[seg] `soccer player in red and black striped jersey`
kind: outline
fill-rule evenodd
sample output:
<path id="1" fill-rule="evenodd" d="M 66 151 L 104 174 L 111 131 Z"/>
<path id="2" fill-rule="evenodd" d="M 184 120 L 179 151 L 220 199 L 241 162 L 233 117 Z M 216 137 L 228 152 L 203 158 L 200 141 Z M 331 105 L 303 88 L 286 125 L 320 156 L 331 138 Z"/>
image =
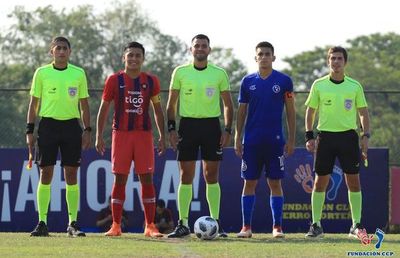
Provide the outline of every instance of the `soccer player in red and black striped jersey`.
<path id="1" fill-rule="evenodd" d="M 150 237 L 162 237 L 154 223 L 156 205 L 155 200 L 156 195 L 153 182 L 154 164 L 154 150 L 151 121 L 149 114 L 149 107 L 151 102 L 154 112 L 155 120 L 159 135 L 158 146 L 158 155 L 165 153 L 164 118 L 160 101 L 160 84 L 157 76 L 140 71 L 145 58 L 145 50 L 142 44 L 135 42 L 130 42 L 125 46 L 122 59 L 125 65 L 125 69 L 113 74 L 106 79 L 103 95 L 97 118 L 96 150 L 103 156 L 105 149 L 105 144 L 103 138 L 103 132 L 110 105 L 114 101 L 114 112 L 112 128 L 112 171 L 114 175 L 114 182 L 111 195 L 111 202 L 113 221 L 111 228 L 105 235 L 110 236 L 121 236 L 121 219 L 123 206 L 125 198 L 125 187 L 130 170 L 132 159 L 134 163 L 134 171 L 138 175 L 141 185 L 141 196 L 144 210 L 146 225 L 144 235 Z"/>

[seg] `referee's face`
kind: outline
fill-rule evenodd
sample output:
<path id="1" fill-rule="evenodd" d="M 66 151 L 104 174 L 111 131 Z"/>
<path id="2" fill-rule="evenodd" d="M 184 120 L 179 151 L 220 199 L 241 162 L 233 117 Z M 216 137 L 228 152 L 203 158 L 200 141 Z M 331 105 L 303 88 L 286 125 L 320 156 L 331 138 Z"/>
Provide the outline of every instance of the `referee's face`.
<path id="1" fill-rule="evenodd" d="M 334 52 L 330 54 L 328 60 L 328 65 L 332 73 L 344 73 L 344 68 L 346 64 L 344 56 L 342 52 Z"/>
<path id="2" fill-rule="evenodd" d="M 195 60 L 200 62 L 202 61 L 206 61 L 211 49 L 209 46 L 208 41 L 205 39 L 196 39 L 198 38 L 194 39 L 190 48 L 190 50 Z"/>
<path id="3" fill-rule="evenodd" d="M 69 57 L 71 53 L 71 50 L 66 42 L 62 41 L 58 41 L 60 42 L 56 42 L 50 51 L 51 54 L 56 65 L 61 66 L 65 65 L 68 63 Z"/>

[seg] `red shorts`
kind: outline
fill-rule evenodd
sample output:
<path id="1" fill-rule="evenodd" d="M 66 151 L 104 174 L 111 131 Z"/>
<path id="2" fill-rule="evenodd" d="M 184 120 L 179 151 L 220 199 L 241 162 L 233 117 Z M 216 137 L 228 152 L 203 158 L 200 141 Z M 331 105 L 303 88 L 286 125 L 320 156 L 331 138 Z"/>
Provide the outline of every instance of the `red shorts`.
<path id="1" fill-rule="evenodd" d="M 113 173 L 127 175 L 129 174 L 132 161 L 134 161 L 134 173 L 139 174 L 154 173 L 154 149 L 152 131 L 119 131 L 113 130 L 112 135 L 112 148 L 111 153 L 112 169 Z"/>

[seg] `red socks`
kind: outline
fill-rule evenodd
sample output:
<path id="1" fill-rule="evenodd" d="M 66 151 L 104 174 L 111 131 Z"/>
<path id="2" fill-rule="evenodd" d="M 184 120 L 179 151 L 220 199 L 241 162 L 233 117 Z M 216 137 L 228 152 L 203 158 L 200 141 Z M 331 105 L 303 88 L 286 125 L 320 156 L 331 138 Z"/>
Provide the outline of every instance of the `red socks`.
<path id="1" fill-rule="evenodd" d="M 120 224 L 121 224 L 121 220 L 122 216 L 123 206 L 125 199 L 125 185 L 121 185 L 117 184 L 114 183 L 111 195 L 111 206 L 112 210 L 113 222 Z"/>
<path id="2" fill-rule="evenodd" d="M 144 213 L 145 217 L 146 225 L 149 224 L 154 223 L 155 211 L 156 207 L 155 198 L 155 191 L 154 184 L 142 184 L 141 187 L 142 201 L 144 208 Z"/>

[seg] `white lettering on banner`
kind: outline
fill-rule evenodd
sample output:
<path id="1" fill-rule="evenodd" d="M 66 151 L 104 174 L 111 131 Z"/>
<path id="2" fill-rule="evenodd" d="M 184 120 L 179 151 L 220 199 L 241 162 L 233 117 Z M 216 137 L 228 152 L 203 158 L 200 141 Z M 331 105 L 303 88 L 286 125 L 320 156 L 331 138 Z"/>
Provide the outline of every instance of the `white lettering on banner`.
<path id="1" fill-rule="evenodd" d="M 87 188 L 86 194 L 88 205 L 88 207 L 95 211 L 99 211 L 104 208 L 108 206 L 108 197 L 111 193 L 113 181 L 113 175 L 111 172 L 111 162 L 108 160 L 95 160 L 90 163 L 87 169 L 86 174 L 86 190 Z M 98 197 L 99 184 L 98 174 L 101 172 L 99 171 L 104 171 L 105 177 L 105 182 L 103 182 L 105 187 L 105 195 L 102 199 L 106 201 L 99 204 Z"/>
<path id="2" fill-rule="evenodd" d="M 36 197 L 36 193 L 37 187 L 39 180 L 39 173 L 37 169 L 37 166 L 33 166 L 31 170 L 26 169 L 26 164 L 27 166 L 28 161 L 24 161 L 24 163 L 22 167 L 21 176 L 19 184 L 18 190 L 15 207 L 15 211 L 18 212 L 25 212 L 26 204 L 29 200 L 30 201 L 34 202 L 35 208 L 37 211 Z M 32 192 L 29 192 L 29 191 L 30 186 L 32 190 Z"/>
<path id="3" fill-rule="evenodd" d="M 1 211 L 1 216 L 0 221 L 3 222 L 9 222 L 11 221 L 10 208 L 10 201 L 9 184 L 5 182 L 7 181 L 11 181 L 11 171 L 9 170 L 5 170 L 1 171 L 1 180 L 4 181 L 3 194 L 2 204 Z"/>

